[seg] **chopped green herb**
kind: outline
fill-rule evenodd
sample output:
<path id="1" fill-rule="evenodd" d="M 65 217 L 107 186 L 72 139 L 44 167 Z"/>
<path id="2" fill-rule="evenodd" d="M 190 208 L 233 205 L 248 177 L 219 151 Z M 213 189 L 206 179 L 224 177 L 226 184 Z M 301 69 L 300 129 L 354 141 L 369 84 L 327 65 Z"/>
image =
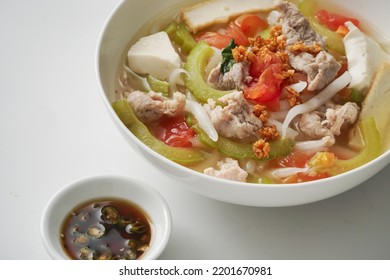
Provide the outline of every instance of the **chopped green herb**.
<path id="1" fill-rule="evenodd" d="M 235 44 L 233 39 L 232 38 L 228 46 L 222 50 L 222 58 L 221 69 L 221 73 L 225 74 L 225 73 L 229 72 L 229 71 L 234 64 L 235 62 L 234 60 L 232 51 L 237 45 Z"/>

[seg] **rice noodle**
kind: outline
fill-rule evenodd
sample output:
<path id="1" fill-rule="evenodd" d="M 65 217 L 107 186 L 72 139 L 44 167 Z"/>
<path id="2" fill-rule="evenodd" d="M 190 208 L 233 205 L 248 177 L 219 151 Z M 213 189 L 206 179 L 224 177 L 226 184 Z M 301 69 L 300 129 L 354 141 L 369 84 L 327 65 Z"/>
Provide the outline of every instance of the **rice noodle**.
<path id="1" fill-rule="evenodd" d="M 308 102 L 308 101 L 316 96 L 317 95 L 311 92 L 307 92 L 305 93 L 300 95 L 300 99 L 302 100 L 302 103 Z"/>
<path id="2" fill-rule="evenodd" d="M 219 66 L 222 61 L 222 59 L 221 50 L 220 50 L 216 48 L 212 47 L 213 51 L 214 49 L 214 54 L 210 57 L 209 61 L 205 68 L 205 76 L 208 77 L 211 71 L 217 67 Z"/>
<path id="3" fill-rule="evenodd" d="M 194 101 L 187 99 L 186 101 L 186 105 L 185 110 L 193 114 L 197 120 L 200 128 L 202 128 L 209 137 L 211 140 L 216 141 L 218 140 L 218 134 L 214 126 L 207 113 L 202 106 L 198 103 Z"/>
<path id="4" fill-rule="evenodd" d="M 287 129 L 292 120 L 298 115 L 305 113 L 310 112 L 321 106 L 334 96 L 338 92 L 349 84 L 351 80 L 351 74 L 346 70 L 343 74 L 332 82 L 324 89 L 318 94 L 307 102 L 296 106 L 290 109 L 283 124 L 282 133 L 282 137 L 285 138 L 287 133 Z"/>
<path id="5" fill-rule="evenodd" d="M 323 151 L 334 145 L 335 141 L 334 137 L 328 136 L 326 136 L 319 140 L 312 140 L 308 141 L 296 142 L 294 146 L 295 150 L 305 151 L 309 151 L 313 150 L 318 151 Z"/>
<path id="6" fill-rule="evenodd" d="M 295 174 L 309 171 L 310 169 L 307 167 L 302 168 L 290 167 L 285 167 L 287 168 L 283 168 L 275 169 L 272 173 L 272 175 L 276 177 L 281 179 L 286 178 Z"/>
<path id="7" fill-rule="evenodd" d="M 140 76 L 133 71 L 126 65 L 124 63 L 124 69 L 127 74 L 128 74 L 128 78 L 131 80 L 131 84 L 135 87 L 145 91 L 150 91 L 151 89 L 146 79 Z M 122 82 L 121 81 L 121 86 L 123 86 Z"/>
<path id="8" fill-rule="evenodd" d="M 303 81 L 299 81 L 301 82 L 298 82 L 294 84 L 289 85 L 288 87 L 299 93 L 303 91 L 307 86 L 307 82 Z"/>
<path id="9" fill-rule="evenodd" d="M 185 70 L 181 68 L 176 68 L 178 69 L 174 69 L 170 74 L 168 79 L 170 92 L 172 93 L 177 91 L 177 87 L 175 86 L 178 84 L 183 85 L 184 83 L 180 75 L 183 74 L 187 74 L 185 75 L 189 76 L 189 73 Z"/>
<path id="10" fill-rule="evenodd" d="M 126 78 L 127 80 L 127 76 L 125 77 L 122 76 L 125 74 L 127 73 L 125 72 L 123 72 L 123 75 L 121 75 L 121 76 L 118 80 L 119 84 L 122 89 L 126 89 L 129 87 L 123 83 L 123 79 Z"/>
<path id="11" fill-rule="evenodd" d="M 279 111 L 275 112 L 270 112 L 271 117 L 275 119 L 280 121 L 284 120 L 288 113 L 288 112 L 291 108 L 291 106 L 288 100 L 284 99 L 285 100 L 280 100 L 279 105 Z M 301 81 L 286 87 L 290 88 L 298 93 L 300 93 L 306 88 L 307 84 L 307 82 Z M 285 88 L 284 90 L 286 93 L 287 95 L 287 91 Z"/>

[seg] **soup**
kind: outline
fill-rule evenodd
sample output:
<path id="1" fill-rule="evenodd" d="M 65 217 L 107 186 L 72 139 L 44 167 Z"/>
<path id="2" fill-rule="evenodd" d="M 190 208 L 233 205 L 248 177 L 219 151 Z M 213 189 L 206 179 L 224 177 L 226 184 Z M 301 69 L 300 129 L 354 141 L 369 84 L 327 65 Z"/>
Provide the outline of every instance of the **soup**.
<path id="1" fill-rule="evenodd" d="M 64 222 L 60 234 L 62 243 L 65 250 L 71 259 L 92 260 L 117 260 L 124 259 L 132 260 L 140 258 L 148 249 L 151 238 L 151 232 L 150 221 L 140 208 L 126 200 L 116 199 L 101 199 L 87 202 L 73 209 Z"/>
<path id="2" fill-rule="evenodd" d="M 113 104 L 114 110 L 131 132 L 149 147 L 172 161 L 208 175 L 230 180 L 254 183 L 297 183 L 327 178 L 356 168 L 379 156 L 384 150 L 383 136 L 378 129 L 384 122 L 379 123 L 366 100 L 372 100 L 372 92 L 380 90 L 382 73 L 387 71 L 388 54 L 366 33 L 360 20 L 343 11 L 343 15 L 337 14 L 330 8 L 323 9 L 320 1 L 284 1 L 254 0 L 245 2 L 233 1 L 208 1 L 181 9 L 168 20 L 150 21 L 155 30 L 142 29 L 124 52 L 124 58 L 118 76 L 117 99 Z"/>

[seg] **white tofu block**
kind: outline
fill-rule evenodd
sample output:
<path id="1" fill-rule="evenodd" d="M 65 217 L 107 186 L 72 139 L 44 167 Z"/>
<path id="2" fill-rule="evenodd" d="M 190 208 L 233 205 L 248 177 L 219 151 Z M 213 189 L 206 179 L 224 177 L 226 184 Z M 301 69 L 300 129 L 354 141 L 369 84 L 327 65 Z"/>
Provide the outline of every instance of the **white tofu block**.
<path id="1" fill-rule="evenodd" d="M 359 90 L 364 91 L 369 88 L 378 69 L 381 65 L 387 61 L 390 61 L 389 55 L 385 53 L 379 44 L 359 30 L 353 23 L 347 21 L 346 25 L 350 32 L 345 36 L 343 40 L 345 46 L 347 61 L 348 59 L 348 70 L 352 77 L 350 87 Z"/>
<path id="2" fill-rule="evenodd" d="M 129 66 L 135 73 L 143 75 L 149 74 L 156 78 L 163 80 L 167 80 L 171 72 L 175 69 L 180 67 L 181 61 L 179 56 L 173 47 L 168 35 L 163 31 L 142 38 L 133 45 L 129 50 L 127 55 Z"/>

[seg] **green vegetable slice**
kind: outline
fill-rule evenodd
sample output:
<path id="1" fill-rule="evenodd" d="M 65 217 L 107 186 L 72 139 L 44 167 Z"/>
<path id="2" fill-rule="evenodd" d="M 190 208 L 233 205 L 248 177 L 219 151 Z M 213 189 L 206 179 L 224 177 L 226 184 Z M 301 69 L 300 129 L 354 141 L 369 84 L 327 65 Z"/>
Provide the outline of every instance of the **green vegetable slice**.
<path id="1" fill-rule="evenodd" d="M 178 23 L 175 21 L 173 21 L 165 27 L 163 31 L 165 31 L 171 39 L 172 40 L 178 45 L 185 54 L 188 54 L 195 47 L 196 43 L 196 42 L 184 23 Z"/>
<path id="2" fill-rule="evenodd" d="M 148 75 L 146 79 L 152 91 L 153 90 L 155 92 L 159 92 L 163 94 L 164 96 L 168 96 L 169 92 L 169 83 L 166 81 L 161 80 L 150 75 Z"/>
<path id="3" fill-rule="evenodd" d="M 141 141 L 153 150 L 165 157 L 175 162 L 182 164 L 191 164 L 199 162 L 205 159 L 206 154 L 198 149 L 192 148 L 188 148 L 172 147 L 164 143 L 153 136 L 148 129 L 142 122 L 138 120 L 131 107 L 126 100 L 122 99 L 115 101 L 112 105 L 114 110 L 118 116 L 128 129 Z"/>
<path id="4" fill-rule="evenodd" d="M 217 147 L 221 153 L 234 158 L 238 159 L 251 158 L 259 160 L 271 160 L 276 158 L 285 156 L 289 155 L 292 151 L 293 145 L 292 141 L 288 139 L 279 139 L 275 141 L 269 143 L 270 145 L 270 150 L 268 158 L 260 158 L 262 159 L 257 158 L 253 150 L 253 145 L 251 144 L 238 143 L 231 140 L 220 136 L 217 142 Z"/>
<path id="5" fill-rule="evenodd" d="M 252 158 L 257 159 L 257 158 L 253 150 L 252 144 L 250 144 L 238 143 L 229 139 L 219 136 L 217 143 L 217 147 L 221 153 L 222 153 L 230 157 L 232 157 L 237 159 Z"/>
<path id="6" fill-rule="evenodd" d="M 363 149 L 360 154 L 348 160 L 344 160 L 336 159 L 334 165 L 332 169 L 332 173 L 337 174 L 343 173 L 348 171 L 359 167 L 365 164 L 378 157 L 382 152 L 381 138 L 380 133 L 377 128 L 374 118 L 368 118 L 360 121 L 358 125 L 360 129 L 365 145 Z"/>
<path id="7" fill-rule="evenodd" d="M 213 141 L 202 128 L 200 128 L 196 119 L 192 114 L 188 114 L 186 118 L 186 122 L 195 132 L 197 136 L 197 139 L 203 144 L 207 146 L 212 148 L 216 148 L 217 146 L 217 142 Z"/>
<path id="8" fill-rule="evenodd" d="M 166 32 L 171 39 L 174 39 L 177 28 L 177 22 L 173 21 L 171 22 L 162 30 Z"/>
<path id="9" fill-rule="evenodd" d="M 192 50 L 188 56 L 184 68 L 190 75 L 185 77 L 185 81 L 186 85 L 191 91 L 196 98 L 202 102 L 207 102 L 208 99 L 213 99 L 216 101 L 221 97 L 233 91 L 223 91 L 212 88 L 208 86 L 204 79 L 204 71 L 207 64 L 209 58 L 213 55 L 214 51 L 207 43 L 203 42 L 198 42 Z"/>
<path id="10" fill-rule="evenodd" d="M 182 51 L 187 54 L 195 47 L 196 43 L 196 42 L 187 28 L 183 23 L 179 23 L 178 26 L 176 33 L 176 40 L 181 46 Z"/>

